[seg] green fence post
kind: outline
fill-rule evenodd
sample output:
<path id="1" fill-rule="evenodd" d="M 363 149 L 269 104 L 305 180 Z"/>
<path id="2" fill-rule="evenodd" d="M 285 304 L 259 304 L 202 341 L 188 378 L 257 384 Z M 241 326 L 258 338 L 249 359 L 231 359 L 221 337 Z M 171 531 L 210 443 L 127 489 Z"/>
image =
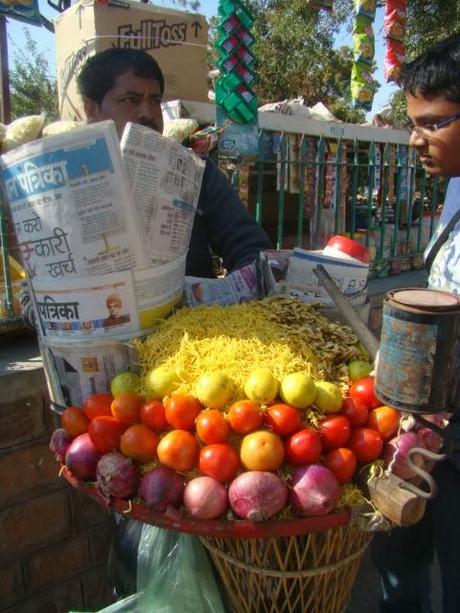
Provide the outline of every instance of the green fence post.
<path id="1" fill-rule="evenodd" d="M 264 161 L 263 148 L 261 144 L 263 136 L 263 130 L 260 130 L 258 137 L 258 158 L 256 162 L 257 177 L 256 182 L 256 200 L 255 215 L 257 223 L 262 224 L 263 216 L 263 185 Z"/>
<path id="2" fill-rule="evenodd" d="M 302 134 L 299 150 L 299 161 L 300 165 L 299 170 L 299 193 L 297 213 L 297 246 L 303 246 L 304 209 L 305 181 L 305 172 L 308 149 L 308 142 L 306 136 Z"/>
<path id="3" fill-rule="evenodd" d="M 321 215 L 323 203 L 324 189 L 325 158 L 326 150 L 326 142 L 323 136 L 321 136 L 318 143 L 317 153 L 316 157 L 317 175 L 318 178 L 315 202 L 316 224 L 316 234 L 314 243 L 316 248 L 321 248 L 320 240 L 321 228 Z"/>
<path id="4" fill-rule="evenodd" d="M 356 218 L 357 196 L 358 184 L 359 162 L 359 146 L 356 137 L 353 142 L 353 152 L 352 175 L 351 181 L 352 189 L 351 212 L 351 229 L 350 235 L 353 240 L 354 235 L 356 228 Z"/>
<path id="5" fill-rule="evenodd" d="M 335 159 L 335 178 L 336 182 L 335 191 L 335 207 L 334 230 L 334 234 L 339 234 L 340 208 L 341 186 L 341 176 L 342 154 L 342 142 L 340 136 L 337 143 L 337 151 Z"/>
<path id="6" fill-rule="evenodd" d="M 278 215 L 277 234 L 276 249 L 282 249 L 283 239 L 284 216 L 285 206 L 285 195 L 286 165 L 286 137 L 283 131 L 280 138 L 280 147 L 279 172 L 280 182 L 278 194 Z"/>
<path id="7" fill-rule="evenodd" d="M 373 197 L 373 192 L 375 185 L 375 167 L 376 163 L 375 144 L 374 142 L 371 142 L 369 146 L 369 154 L 368 173 L 367 214 L 367 222 L 366 233 L 365 246 L 369 247 L 370 238 L 369 237 L 369 232 L 372 227 L 372 219 Z"/>

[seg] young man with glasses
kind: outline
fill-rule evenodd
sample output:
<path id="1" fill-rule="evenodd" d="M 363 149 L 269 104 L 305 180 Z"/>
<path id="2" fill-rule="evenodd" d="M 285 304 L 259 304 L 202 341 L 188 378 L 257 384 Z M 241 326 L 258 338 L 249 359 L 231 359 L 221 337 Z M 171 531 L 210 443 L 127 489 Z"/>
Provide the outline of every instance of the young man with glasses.
<path id="1" fill-rule="evenodd" d="M 446 290 L 460 295 L 460 55 L 460 36 L 456 35 L 437 44 L 412 62 L 405 65 L 402 72 L 402 85 L 406 95 L 408 116 L 410 120 L 410 145 L 417 149 L 423 167 L 429 174 L 451 178 L 438 227 L 425 253 L 426 260 L 432 260 L 428 287 Z M 395 529 L 387 533 L 376 533 L 372 545 L 372 556 L 381 576 L 382 588 L 381 613 L 428 613 L 432 611 L 430 599 L 430 569 L 435 551 L 440 564 L 443 593 L 443 613 L 460 613 L 460 461 L 455 455 L 448 460 L 434 465 L 433 474 L 439 488 L 438 495 L 428 503 L 424 518 L 411 528 Z M 460 405 L 450 420 L 451 425 L 460 421 Z"/>

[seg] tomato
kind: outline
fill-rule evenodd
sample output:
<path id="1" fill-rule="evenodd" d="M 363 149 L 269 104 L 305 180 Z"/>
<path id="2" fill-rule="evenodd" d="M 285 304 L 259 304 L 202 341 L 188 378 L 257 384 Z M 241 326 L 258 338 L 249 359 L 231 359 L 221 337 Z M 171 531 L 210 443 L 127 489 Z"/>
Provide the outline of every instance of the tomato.
<path id="1" fill-rule="evenodd" d="M 240 467 L 238 455 L 230 445 L 223 443 L 218 443 L 205 446 L 200 450 L 199 459 L 199 469 L 201 473 L 207 476 L 212 477 L 221 482 L 228 482 L 233 480 L 237 473 Z"/>
<path id="2" fill-rule="evenodd" d="M 97 416 L 89 424 L 88 433 L 94 446 L 100 454 L 105 454 L 111 451 L 119 449 L 121 435 L 125 432 L 128 427 L 128 424 L 122 422 L 114 417 L 108 416 Z"/>
<path id="3" fill-rule="evenodd" d="M 221 443 L 226 440 L 230 432 L 230 428 L 224 415 L 220 410 L 210 409 L 201 412 L 198 416 L 196 422 L 196 431 L 201 441 L 208 445 L 215 443 Z"/>
<path id="4" fill-rule="evenodd" d="M 160 441 L 157 450 L 158 458 L 161 464 L 174 470 L 183 471 L 191 470 L 195 465 L 199 451 L 199 447 L 195 437 L 191 432 L 178 429 L 168 432 Z"/>
<path id="5" fill-rule="evenodd" d="M 360 401 L 370 410 L 381 406 L 381 401 L 375 396 L 374 389 L 375 382 L 374 377 L 369 376 L 358 380 L 353 383 L 349 390 L 349 396 L 354 400 Z"/>
<path id="6" fill-rule="evenodd" d="M 301 416 L 298 410 L 290 405 L 286 404 L 275 404 L 268 408 L 264 415 L 264 421 L 266 425 L 272 428 L 273 432 L 281 436 L 287 436 L 301 429 L 302 425 L 302 421 Z"/>
<path id="7" fill-rule="evenodd" d="M 381 406 L 374 409 L 369 413 L 369 415 L 366 426 L 375 430 L 385 439 L 390 439 L 397 433 L 400 419 L 400 412 L 393 408 L 388 406 Z"/>
<path id="8" fill-rule="evenodd" d="M 230 408 L 227 415 L 228 421 L 232 430 L 240 434 L 247 434 L 256 430 L 263 424 L 263 416 L 258 405 L 254 402 L 250 400 L 242 400 L 234 403 Z"/>
<path id="9" fill-rule="evenodd" d="M 174 428 L 184 430 L 193 430 L 195 425 L 195 420 L 203 408 L 200 402 L 194 397 L 190 395 L 180 394 L 174 394 L 164 399 L 165 415 L 168 424 Z"/>
<path id="10" fill-rule="evenodd" d="M 361 400 L 357 399 L 354 400 L 347 396 L 344 400 L 341 407 L 340 414 L 345 416 L 349 421 L 351 426 L 359 426 L 364 425 L 368 418 L 369 412 L 365 404 Z"/>
<path id="11" fill-rule="evenodd" d="M 285 443 L 286 457 L 289 463 L 295 466 L 314 463 L 319 459 L 322 451 L 322 445 L 319 433 L 309 428 L 303 428 L 289 437 Z"/>
<path id="12" fill-rule="evenodd" d="M 88 429 L 89 420 L 81 408 L 71 406 L 65 409 L 61 416 L 61 424 L 70 436 L 74 438 L 81 434 L 85 433 Z"/>
<path id="13" fill-rule="evenodd" d="M 139 416 L 142 423 L 143 423 L 157 432 L 167 429 L 169 425 L 165 416 L 165 410 L 163 404 L 160 400 L 151 400 L 141 404 Z"/>
<path id="14" fill-rule="evenodd" d="M 112 416 L 111 408 L 111 404 L 113 400 L 113 395 L 106 393 L 99 393 L 89 396 L 82 405 L 82 409 L 89 420 L 100 415 Z"/>
<path id="15" fill-rule="evenodd" d="M 159 438 L 155 432 L 143 424 L 134 424 L 127 429 L 122 435 L 120 439 L 120 449 L 123 454 L 139 462 L 151 462 L 156 458 L 156 454 Z"/>
<path id="16" fill-rule="evenodd" d="M 324 464 L 336 477 L 341 484 L 351 480 L 356 469 L 357 461 L 355 454 L 349 449 L 345 447 L 342 447 L 333 449 L 327 453 L 324 459 Z"/>
<path id="17" fill-rule="evenodd" d="M 128 424 L 136 423 L 140 421 L 140 410 L 145 401 L 143 397 L 137 394 L 125 392 L 120 394 L 115 398 L 113 400 L 111 404 L 111 409 L 112 415 L 121 421 Z"/>
<path id="18" fill-rule="evenodd" d="M 351 428 L 349 420 L 344 415 L 331 415 L 322 419 L 320 423 L 320 432 L 323 450 L 327 451 L 334 448 L 343 447 L 347 442 L 350 436 Z"/>
<path id="19" fill-rule="evenodd" d="M 240 450 L 240 459 L 246 470 L 274 471 L 278 470 L 284 460 L 285 452 L 281 438 L 277 435 L 269 431 L 261 430 L 246 435 L 243 439 Z"/>
<path id="20" fill-rule="evenodd" d="M 359 427 L 352 430 L 348 443 L 348 446 L 355 455 L 358 461 L 363 462 L 371 462 L 377 459 L 381 455 L 383 448 L 383 438 L 378 432 L 372 429 L 364 427 Z"/>

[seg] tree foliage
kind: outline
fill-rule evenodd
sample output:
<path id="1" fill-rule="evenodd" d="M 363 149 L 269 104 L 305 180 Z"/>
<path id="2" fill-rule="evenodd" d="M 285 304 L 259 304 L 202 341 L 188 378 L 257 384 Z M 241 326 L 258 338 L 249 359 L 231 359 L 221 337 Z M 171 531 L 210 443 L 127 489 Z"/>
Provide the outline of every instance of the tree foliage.
<path id="1" fill-rule="evenodd" d="M 39 51 L 37 43 L 32 37 L 28 29 L 24 28 L 26 43 L 25 48 L 19 48 L 13 43 L 14 52 L 13 57 L 13 65 L 9 72 L 11 109 L 12 119 L 26 115 L 38 114 L 44 111 L 50 119 L 58 118 L 58 110 L 56 80 L 51 74 L 48 60 L 44 52 Z"/>

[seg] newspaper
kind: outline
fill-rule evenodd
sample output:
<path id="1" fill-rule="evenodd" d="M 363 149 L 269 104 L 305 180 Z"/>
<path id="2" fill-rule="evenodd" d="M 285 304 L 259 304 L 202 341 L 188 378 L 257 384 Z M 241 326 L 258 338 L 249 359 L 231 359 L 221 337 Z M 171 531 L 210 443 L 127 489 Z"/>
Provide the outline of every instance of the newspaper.
<path id="1" fill-rule="evenodd" d="M 152 264 L 168 262 L 182 255 L 187 251 L 201 187 L 205 163 L 199 156 L 174 141 L 164 138 L 149 128 L 128 122 L 121 140 L 121 151 L 126 167 L 142 235 L 143 244 Z"/>
<path id="2" fill-rule="evenodd" d="M 60 282 L 67 279 L 106 274 L 124 270 L 147 268 L 149 263 L 135 220 L 135 209 L 127 178 L 113 121 L 106 121 L 76 129 L 70 133 L 39 139 L 1 156 L 1 172 L 24 265 L 31 280 L 38 277 Z"/>
<path id="3" fill-rule="evenodd" d="M 221 279 L 210 279 L 188 276 L 185 277 L 185 301 L 186 305 L 191 307 L 203 305 L 216 304 L 224 306 L 241 303 L 260 298 L 260 287 L 258 282 L 256 265 L 251 264 L 232 273 Z"/>
<path id="4" fill-rule="evenodd" d="M 302 302 L 333 306 L 334 302 L 325 289 L 319 282 L 313 270 L 318 264 L 322 264 L 334 280 L 342 294 L 349 299 L 352 306 L 360 306 L 366 302 L 367 294 L 367 283 L 369 271 L 369 265 L 358 262 L 352 262 L 324 254 L 322 250 L 311 251 L 295 248 L 291 250 L 280 251 L 266 250 L 260 254 L 261 277 L 264 290 L 267 295 L 286 295 L 298 298 Z"/>

